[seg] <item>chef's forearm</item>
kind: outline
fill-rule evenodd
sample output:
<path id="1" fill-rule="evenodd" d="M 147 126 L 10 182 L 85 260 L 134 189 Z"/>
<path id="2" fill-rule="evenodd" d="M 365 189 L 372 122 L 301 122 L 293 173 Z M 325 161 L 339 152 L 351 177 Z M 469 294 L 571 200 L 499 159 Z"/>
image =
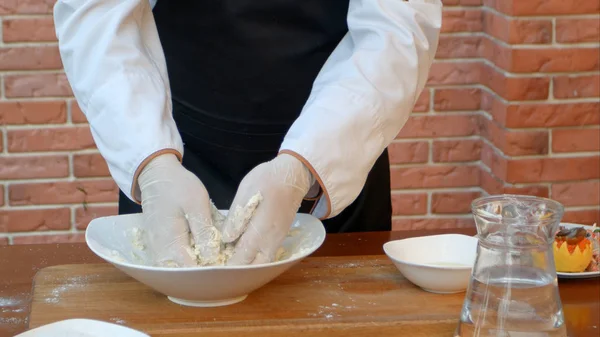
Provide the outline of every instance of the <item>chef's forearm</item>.
<path id="1" fill-rule="evenodd" d="M 54 18 L 61 56 L 66 74 L 79 105 L 89 121 L 94 139 L 101 153 L 108 163 L 111 174 L 123 192 L 135 201 L 139 200 L 139 191 L 134 180 L 144 164 L 154 155 L 170 152 L 182 157 L 183 153 L 182 142 L 171 114 L 170 90 L 164 56 L 148 0 L 58 0 L 54 8 Z"/>
<path id="2" fill-rule="evenodd" d="M 334 217 L 353 202 L 362 189 L 369 173 L 376 160 L 395 137 L 406 122 L 418 96 L 426 84 L 428 73 L 436 52 L 441 24 L 441 0 L 414 0 L 410 1 L 384 0 L 371 1 L 351 0 L 348 16 L 349 32 L 329 58 L 315 81 L 311 94 L 300 116 L 289 130 L 281 147 L 281 151 L 292 154 L 305 163 L 319 182 L 324 192 L 314 214 L 322 218 Z"/>

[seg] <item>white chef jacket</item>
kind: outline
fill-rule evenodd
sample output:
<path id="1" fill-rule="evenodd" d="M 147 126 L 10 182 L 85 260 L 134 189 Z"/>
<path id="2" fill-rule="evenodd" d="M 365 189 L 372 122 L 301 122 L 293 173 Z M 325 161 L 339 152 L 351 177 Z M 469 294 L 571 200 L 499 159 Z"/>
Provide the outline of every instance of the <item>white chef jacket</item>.
<path id="1" fill-rule="evenodd" d="M 301 159 L 312 172 L 323 192 L 312 214 L 322 219 L 337 215 L 357 198 L 375 161 L 392 141 L 406 122 L 413 107 L 428 78 L 428 73 L 436 52 L 441 24 L 442 4 L 440 0 L 350 0 L 347 21 L 349 30 L 324 65 L 314 82 L 310 96 L 299 116 L 286 135 L 280 149 Z M 151 9 L 156 0 L 58 0 L 54 8 L 54 18 L 59 47 L 66 74 L 81 109 L 88 119 L 94 139 L 100 152 L 107 162 L 111 174 L 121 190 L 132 200 L 139 202 L 141 195 L 135 179 L 151 155 L 167 150 L 183 156 L 182 140 L 172 116 L 171 95 L 165 60 Z"/>

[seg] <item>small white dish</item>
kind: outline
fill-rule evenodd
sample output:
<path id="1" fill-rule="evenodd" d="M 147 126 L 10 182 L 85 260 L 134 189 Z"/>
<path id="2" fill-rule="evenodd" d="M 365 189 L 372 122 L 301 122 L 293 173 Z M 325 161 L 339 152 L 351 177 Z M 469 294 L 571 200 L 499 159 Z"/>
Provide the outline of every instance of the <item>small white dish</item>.
<path id="1" fill-rule="evenodd" d="M 428 292 L 446 294 L 464 292 L 468 286 L 473 266 L 475 262 L 478 238 L 459 234 L 443 234 L 428 236 L 416 237 L 386 242 L 383 247 L 386 254 L 393 262 L 400 272 L 411 282 Z"/>
<path id="2" fill-rule="evenodd" d="M 567 279 L 580 279 L 600 277 L 600 271 L 593 272 L 583 272 L 575 273 L 561 272 L 557 272 L 558 278 Z M 582 227 L 586 229 L 586 230 L 590 230 L 594 227 L 590 226 L 571 223 L 560 223 L 560 226 L 565 228 Z"/>
<path id="3" fill-rule="evenodd" d="M 216 266 L 176 268 L 156 267 L 150 265 L 146 250 L 141 248 L 139 244 L 133 244 L 140 239 L 135 236 L 135 229 L 144 227 L 141 214 L 130 214 L 97 218 L 90 222 L 85 235 L 87 245 L 98 256 L 138 281 L 167 296 L 172 302 L 186 306 L 209 307 L 229 305 L 242 301 L 252 292 L 271 281 L 320 247 L 324 241 L 326 233 L 323 223 L 313 216 L 306 214 L 297 214 L 289 234 L 283 242 L 284 256 L 278 261 L 264 264 L 235 266 Z"/>
<path id="4" fill-rule="evenodd" d="M 110 323 L 95 320 L 85 319 L 68 319 L 41 326 L 20 334 L 14 337 L 66 337 L 70 336 L 101 337 L 109 336 L 122 337 L 149 337 L 148 335 L 133 329 Z"/>

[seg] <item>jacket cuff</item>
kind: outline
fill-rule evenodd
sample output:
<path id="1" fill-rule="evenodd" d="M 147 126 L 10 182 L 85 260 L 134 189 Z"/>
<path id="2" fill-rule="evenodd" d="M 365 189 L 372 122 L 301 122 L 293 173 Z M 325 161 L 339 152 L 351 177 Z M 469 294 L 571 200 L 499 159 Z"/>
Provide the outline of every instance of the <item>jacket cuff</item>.
<path id="1" fill-rule="evenodd" d="M 144 158 L 138 166 L 134 173 L 132 181 L 131 186 L 130 192 L 128 196 L 131 200 L 140 205 L 141 205 L 141 191 L 138 182 L 138 178 L 141 173 L 145 167 L 150 161 L 159 156 L 165 154 L 174 154 L 178 159 L 181 164 L 183 155 L 183 150 L 181 149 L 166 148 L 154 152 Z"/>
<path id="2" fill-rule="evenodd" d="M 315 201 L 315 204 L 312 210 L 313 215 L 317 217 L 321 220 L 327 219 L 331 213 L 331 204 L 328 192 L 325 185 L 322 180 L 317 171 L 305 157 L 294 151 L 288 149 L 284 149 L 279 152 L 279 154 L 286 154 L 290 155 L 294 157 L 303 163 L 309 170 L 315 179 L 318 184 L 318 190 L 315 196 L 314 186 L 310 188 L 308 195 L 303 199 Z"/>

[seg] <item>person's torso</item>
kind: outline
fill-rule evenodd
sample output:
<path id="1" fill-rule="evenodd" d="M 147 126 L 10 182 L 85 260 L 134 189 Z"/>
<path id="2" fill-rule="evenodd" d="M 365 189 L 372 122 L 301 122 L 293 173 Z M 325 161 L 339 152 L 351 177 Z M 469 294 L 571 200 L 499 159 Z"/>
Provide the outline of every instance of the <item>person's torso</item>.
<path id="1" fill-rule="evenodd" d="M 226 122 L 239 122 L 245 124 L 279 125 L 288 127 L 298 115 L 308 96 L 313 82 L 323 64 L 347 31 L 346 19 L 349 0 L 199 0 L 193 1 L 159 0 L 153 11 L 166 58 L 173 98 L 177 101 Z"/>
<path id="2" fill-rule="evenodd" d="M 313 83 L 321 68 L 347 31 L 348 0 L 157 0 L 153 12 L 166 60 L 173 101 L 173 115 L 186 146 L 186 151 L 192 152 L 212 171 L 235 184 L 253 167 L 275 156 L 288 129 L 300 113 L 310 93 Z"/>

